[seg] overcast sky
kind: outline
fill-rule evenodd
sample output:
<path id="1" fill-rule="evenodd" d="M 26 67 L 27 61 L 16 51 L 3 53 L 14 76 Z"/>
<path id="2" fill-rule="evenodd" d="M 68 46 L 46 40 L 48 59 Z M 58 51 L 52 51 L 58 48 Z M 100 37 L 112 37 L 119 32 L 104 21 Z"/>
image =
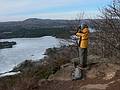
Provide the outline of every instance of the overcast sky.
<path id="1" fill-rule="evenodd" d="M 33 18 L 50 19 L 74 19 L 78 13 L 85 12 L 86 14 L 85 18 L 94 17 L 99 13 L 99 10 L 97 9 L 102 8 L 106 6 L 111 4 L 112 2 L 112 0 L 0 0 L 0 22 L 9 21 L 14 21 L 23 20 L 29 18 Z"/>

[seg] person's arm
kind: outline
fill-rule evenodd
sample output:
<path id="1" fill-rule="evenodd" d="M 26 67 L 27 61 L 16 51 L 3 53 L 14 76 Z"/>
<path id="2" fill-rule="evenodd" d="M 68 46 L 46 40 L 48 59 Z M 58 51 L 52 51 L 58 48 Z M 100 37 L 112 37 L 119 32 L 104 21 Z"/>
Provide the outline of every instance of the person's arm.
<path id="1" fill-rule="evenodd" d="M 83 29 L 81 32 L 76 33 L 76 36 L 81 37 L 87 34 L 88 34 L 88 29 L 87 28 Z"/>
<path id="2" fill-rule="evenodd" d="M 75 36 L 79 37 L 83 36 L 83 33 L 81 32 L 79 32 L 75 34 L 77 35 Z"/>

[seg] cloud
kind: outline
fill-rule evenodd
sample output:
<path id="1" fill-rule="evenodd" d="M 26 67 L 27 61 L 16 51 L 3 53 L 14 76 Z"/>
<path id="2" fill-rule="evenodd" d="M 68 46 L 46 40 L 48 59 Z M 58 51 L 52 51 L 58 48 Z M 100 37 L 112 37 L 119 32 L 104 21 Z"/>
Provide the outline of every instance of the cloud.
<path id="1" fill-rule="evenodd" d="M 70 4 L 78 0 L 3 0 L 5 1 L 1 0 L 0 0 L 1 4 L 0 2 L 0 11 L 1 13 L 0 14 L 3 14 L 4 16 L 4 14 L 21 12 L 25 12 L 26 10 L 26 12 L 31 10 L 40 9 L 48 8 L 62 6 Z"/>
<path id="2" fill-rule="evenodd" d="M 74 15 L 74 12 L 78 11 L 76 12 L 84 11 L 88 13 L 95 13 L 97 9 L 107 4 L 109 4 L 107 3 L 113 0 L 107 1 L 109 0 L 0 0 L 1 4 L 0 2 L 0 18 L 4 18 L 5 20 L 9 19 L 8 20 L 14 19 L 12 20 L 28 17 L 36 17 L 34 16 L 38 17 L 35 15 L 39 15 L 39 16 L 44 18 L 47 17 L 57 17 L 55 18 L 59 17 L 61 18 L 66 17 L 66 18 Z"/>
<path id="3" fill-rule="evenodd" d="M 74 15 L 75 17 L 78 13 L 78 11 L 72 11 L 74 12 L 70 12 L 58 13 L 40 13 L 29 15 L 16 15 L 18 16 L 15 15 L 7 17 L 5 16 L 1 16 L 0 21 L 3 22 L 6 20 L 9 21 L 16 21 L 21 20 L 19 21 L 24 20 L 28 18 L 36 18 L 49 19 L 74 19 Z"/>
<path id="4" fill-rule="evenodd" d="M 0 19 L 1 22 L 8 21 L 22 21 L 29 18 L 33 18 L 48 19 L 65 19 L 72 20 L 77 18 L 79 17 L 77 17 L 80 12 L 78 11 L 68 11 L 70 12 L 66 12 L 60 13 L 62 12 L 55 13 L 57 12 L 53 13 L 38 13 L 34 14 L 30 15 L 32 14 L 24 15 L 16 15 L 18 16 L 15 15 L 7 17 L 6 16 L 2 16 Z M 94 12 L 90 13 L 92 12 L 90 11 L 86 13 L 85 12 L 85 17 L 83 18 L 92 18 L 90 17 L 97 18 L 95 16 L 96 13 Z M 93 17 L 93 13 L 94 13 L 94 17 Z"/>

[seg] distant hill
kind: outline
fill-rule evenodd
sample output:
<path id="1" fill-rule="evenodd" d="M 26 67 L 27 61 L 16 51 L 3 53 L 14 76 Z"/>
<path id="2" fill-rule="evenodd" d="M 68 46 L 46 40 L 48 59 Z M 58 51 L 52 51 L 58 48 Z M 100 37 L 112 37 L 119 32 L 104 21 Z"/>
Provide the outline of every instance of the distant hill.
<path id="1" fill-rule="evenodd" d="M 23 21 L 14 21 L 4 22 L 0 22 L 0 38 L 15 38 L 30 37 L 39 37 L 47 35 L 55 36 L 60 37 L 69 36 L 69 32 L 67 27 L 71 26 L 69 24 L 75 23 L 73 22 L 76 20 L 58 20 L 44 19 L 30 18 L 28 19 L 27 19 Z M 84 19 L 83 21 L 85 21 Z"/>
<path id="2" fill-rule="evenodd" d="M 23 21 L 19 21 L 9 22 L 0 22 L 0 31 L 5 31 L 16 30 L 18 28 L 23 28 L 27 29 L 36 28 L 45 28 L 60 27 L 66 27 L 68 24 L 69 20 L 58 20 L 44 19 L 30 18 Z"/>
<path id="3" fill-rule="evenodd" d="M 61 34 L 60 32 L 64 31 L 63 29 L 67 27 L 69 22 L 71 21 L 69 20 L 58 20 L 44 19 L 31 18 L 27 19 L 23 21 L 16 21 L 12 22 L 14 21 L 4 22 L 0 22 L 0 38 L 14 38 L 29 37 L 39 37 L 47 35 L 49 35 L 56 36 L 54 35 L 60 36 L 57 34 Z"/>

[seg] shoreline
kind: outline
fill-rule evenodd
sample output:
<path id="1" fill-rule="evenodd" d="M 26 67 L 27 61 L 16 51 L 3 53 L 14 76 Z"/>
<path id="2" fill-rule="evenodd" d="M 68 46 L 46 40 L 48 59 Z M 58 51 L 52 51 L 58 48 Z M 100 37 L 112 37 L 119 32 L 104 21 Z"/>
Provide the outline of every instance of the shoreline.
<path id="1" fill-rule="evenodd" d="M 12 68 L 13 67 L 22 62 L 26 60 L 36 60 L 34 61 L 38 60 L 37 61 L 42 58 L 44 58 L 45 55 L 44 54 L 46 50 L 46 49 L 56 47 L 59 45 L 59 41 L 61 40 L 54 38 L 56 37 L 48 36 L 43 36 L 45 37 L 37 38 L 24 38 L 20 39 L 22 38 L 6 39 L 0 40 L 2 42 L 7 41 L 12 42 L 10 41 L 14 41 L 18 43 L 12 48 L 0 49 L 1 52 L 0 57 L 1 58 L 0 62 L 1 70 L 0 68 L 1 73 L 3 73 L 11 70 Z M 7 62 L 9 63 L 6 63 Z"/>
<path id="2" fill-rule="evenodd" d="M 2 75 L 8 73 L 14 72 L 18 72 L 23 73 L 24 72 L 28 72 L 29 69 L 33 68 L 37 68 L 43 66 L 45 66 L 49 64 L 53 64 L 53 66 L 49 65 L 52 67 L 54 67 L 56 73 L 56 69 L 57 71 L 63 63 L 67 63 L 68 61 L 69 63 L 69 57 L 68 60 L 67 58 L 64 59 L 67 59 L 65 62 L 64 61 L 64 60 L 61 62 L 60 58 L 55 58 L 56 56 L 56 55 L 53 54 L 58 53 L 59 53 L 57 56 L 63 56 L 61 55 L 66 52 L 65 51 L 64 49 L 69 49 L 69 46 L 65 46 L 67 47 L 57 47 L 59 48 L 55 47 L 46 49 L 46 51 L 44 53 L 45 56 L 37 61 L 31 60 L 26 60 L 21 63 L 17 64 L 17 66 L 16 66 L 10 71 L 3 73 L 0 74 Z M 58 59 L 59 66 L 58 64 L 58 66 L 54 66 L 55 63 L 57 61 L 55 59 Z M 6 74 L 5 78 L 7 76 Z M 13 75 L 14 76 L 17 74 Z M 55 62 L 53 61 L 55 60 Z M 54 60 L 51 60 L 52 59 Z"/>
<path id="3" fill-rule="evenodd" d="M 0 42 L 0 49 L 10 48 L 14 47 L 12 46 L 17 44 L 17 43 L 13 41 L 9 42 L 10 41 L 2 41 L 4 42 Z"/>
<path id="4" fill-rule="evenodd" d="M 51 47 L 45 48 L 47 49 L 43 52 L 42 56 L 43 57 L 35 60 L 31 59 L 23 59 L 22 62 L 19 63 L 15 65 L 13 68 L 17 65 L 17 66 L 21 63 L 26 61 L 27 60 L 31 60 L 29 61 L 33 60 L 34 63 L 34 61 L 37 62 L 38 62 L 42 59 L 43 60 L 45 56 L 46 59 L 47 55 L 46 50 L 52 48 L 50 49 L 55 48 L 59 48 L 59 46 L 57 47 L 56 45 L 55 47 Z M 3 72 L 0 73 L 3 74 L 11 72 L 13 70 L 12 68 L 11 70 Z M 60 41 L 64 42 L 64 41 L 60 39 Z M 47 38 L 49 38 L 48 35 Z M 10 40 L 9 40 L 10 42 L 12 41 Z M 45 38 L 44 36 L 43 39 Z M 32 53 L 31 55 L 33 55 Z M 2 41 L 2 40 L 1 39 L 1 41 Z M 3 39 L 3 41 L 4 41 L 4 40 Z M 65 41 L 65 43 L 66 43 L 66 42 Z M 19 44 L 19 43 L 18 42 L 18 44 Z M 63 44 L 63 43 L 62 42 L 62 44 Z M 65 44 L 65 46 L 66 46 L 66 45 Z"/>

